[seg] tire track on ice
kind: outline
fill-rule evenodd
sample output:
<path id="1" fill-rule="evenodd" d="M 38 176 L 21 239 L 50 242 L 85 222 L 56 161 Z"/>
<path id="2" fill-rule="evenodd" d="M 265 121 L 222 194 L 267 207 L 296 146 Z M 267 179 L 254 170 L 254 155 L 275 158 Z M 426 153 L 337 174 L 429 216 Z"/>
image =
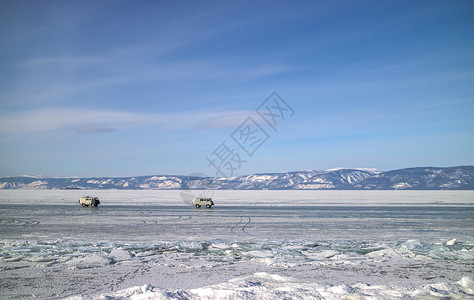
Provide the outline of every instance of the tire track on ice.
<path id="1" fill-rule="evenodd" d="M 248 216 L 240 216 L 239 215 L 240 219 L 236 224 L 235 223 L 231 229 L 231 232 L 236 235 L 241 235 L 240 232 L 241 230 L 244 234 L 249 235 L 251 234 L 246 231 L 247 226 L 251 223 L 251 218 Z M 243 220 L 248 219 L 246 222 Z M 240 229 L 236 229 L 240 227 Z M 239 226 L 243 226 L 241 227 Z M 237 230 L 237 232 L 235 231 Z"/>
<path id="2" fill-rule="evenodd" d="M 27 219 L 16 219 L 0 218 L 0 225 L 7 226 L 31 226 L 40 224 L 40 222 L 38 221 Z"/>
<path id="3" fill-rule="evenodd" d="M 245 217 L 248 218 L 248 222 L 242 227 L 242 230 L 245 234 L 250 235 L 246 230 L 245 230 L 247 226 L 251 223 L 251 218 L 248 216 Z"/>

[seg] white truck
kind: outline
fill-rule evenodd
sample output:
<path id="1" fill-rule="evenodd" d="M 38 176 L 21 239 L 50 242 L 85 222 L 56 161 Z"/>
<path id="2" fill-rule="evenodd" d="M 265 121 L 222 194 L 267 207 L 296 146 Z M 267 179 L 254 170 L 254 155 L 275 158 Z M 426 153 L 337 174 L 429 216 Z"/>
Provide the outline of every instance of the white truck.
<path id="1" fill-rule="evenodd" d="M 100 200 L 96 197 L 86 196 L 80 198 L 79 203 L 80 204 L 84 207 L 86 207 L 91 206 L 96 207 L 100 204 Z"/>
<path id="2" fill-rule="evenodd" d="M 200 208 L 202 206 L 206 206 L 207 208 L 211 208 L 214 204 L 213 200 L 210 198 L 195 198 L 194 197 L 193 204 L 196 208 Z"/>

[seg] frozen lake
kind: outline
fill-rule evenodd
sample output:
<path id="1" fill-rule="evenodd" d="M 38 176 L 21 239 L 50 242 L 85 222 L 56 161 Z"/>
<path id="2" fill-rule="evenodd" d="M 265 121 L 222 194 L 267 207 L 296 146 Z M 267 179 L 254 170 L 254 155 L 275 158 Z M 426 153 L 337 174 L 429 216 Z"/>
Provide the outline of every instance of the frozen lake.
<path id="1" fill-rule="evenodd" d="M 348 296 L 403 297 L 424 296 L 474 296 L 473 270 L 474 262 L 474 191 L 217 191 L 212 194 L 216 204 L 212 209 L 196 209 L 188 203 L 193 191 L 13 191 L 0 191 L 0 234 L 1 298 L 62 298 L 73 297 L 94 298 L 142 296 L 159 299 L 241 298 L 270 299 L 289 297 L 318 298 L 340 298 Z M 97 208 L 82 208 L 76 201 L 87 193 L 99 197 L 103 204 Z"/>

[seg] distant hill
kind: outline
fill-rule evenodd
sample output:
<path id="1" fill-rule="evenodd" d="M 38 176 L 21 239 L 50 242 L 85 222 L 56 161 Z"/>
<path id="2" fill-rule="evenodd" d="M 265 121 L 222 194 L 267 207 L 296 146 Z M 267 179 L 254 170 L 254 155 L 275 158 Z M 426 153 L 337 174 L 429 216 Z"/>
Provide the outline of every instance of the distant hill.
<path id="1" fill-rule="evenodd" d="M 281 173 L 275 173 L 257 174 L 225 178 L 166 175 L 127 177 L 73 178 L 49 178 L 38 176 L 0 177 L 0 189 L 139 189 L 143 190 L 152 189 L 187 189 L 260 190 L 264 189 L 277 190 L 302 190 L 306 189 L 313 190 L 474 190 L 474 166 L 459 166 L 442 168 L 432 167 L 424 167 L 410 168 L 388 171 L 379 171 L 368 169 L 334 169 L 323 171 L 310 170 Z"/>

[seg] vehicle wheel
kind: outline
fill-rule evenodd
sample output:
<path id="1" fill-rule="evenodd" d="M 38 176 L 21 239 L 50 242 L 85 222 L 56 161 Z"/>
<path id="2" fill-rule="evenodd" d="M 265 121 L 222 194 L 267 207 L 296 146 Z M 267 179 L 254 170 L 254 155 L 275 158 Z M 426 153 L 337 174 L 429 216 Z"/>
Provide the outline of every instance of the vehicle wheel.
<path id="1" fill-rule="evenodd" d="M 200 208 L 202 206 L 198 204 L 194 205 L 197 207 L 195 208 Z"/>
<path id="2" fill-rule="evenodd" d="M 211 208 L 211 205 L 209 204 L 206 205 L 207 208 Z"/>
<path id="3" fill-rule="evenodd" d="M 87 205 L 83 204 L 82 203 L 82 207 L 85 207 Z"/>

